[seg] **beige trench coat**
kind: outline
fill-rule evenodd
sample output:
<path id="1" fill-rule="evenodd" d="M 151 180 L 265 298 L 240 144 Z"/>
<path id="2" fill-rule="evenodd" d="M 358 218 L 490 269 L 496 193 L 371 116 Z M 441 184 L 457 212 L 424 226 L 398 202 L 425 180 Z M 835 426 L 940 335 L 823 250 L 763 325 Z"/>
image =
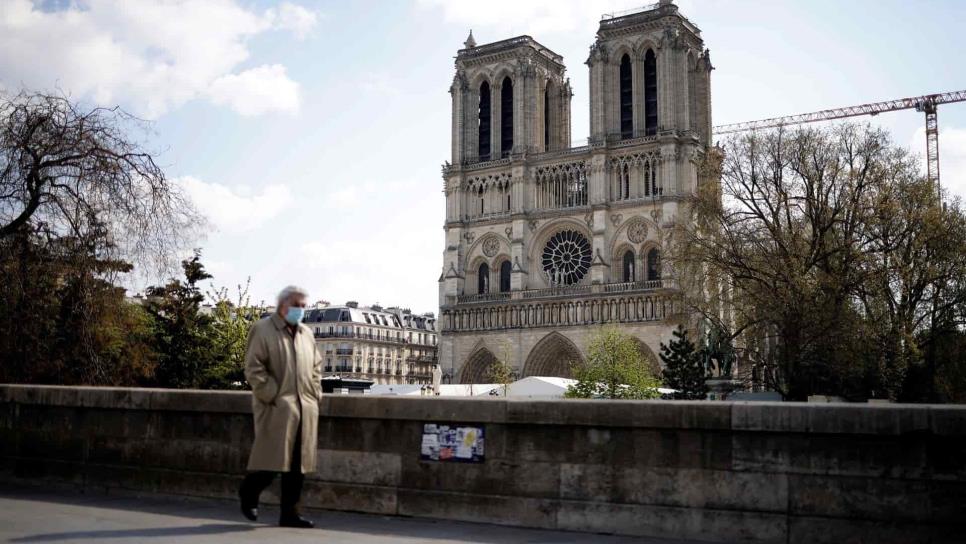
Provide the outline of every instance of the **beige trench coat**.
<path id="1" fill-rule="evenodd" d="M 255 437 L 247 469 L 284 472 L 289 470 L 296 433 L 301 424 L 301 472 L 306 473 L 316 471 L 318 413 L 318 404 L 321 394 L 321 357 L 310 329 L 300 323 L 294 338 L 287 329 L 285 321 L 276 313 L 257 322 L 250 331 L 246 356 L 245 376 L 253 391 L 253 409 Z"/>

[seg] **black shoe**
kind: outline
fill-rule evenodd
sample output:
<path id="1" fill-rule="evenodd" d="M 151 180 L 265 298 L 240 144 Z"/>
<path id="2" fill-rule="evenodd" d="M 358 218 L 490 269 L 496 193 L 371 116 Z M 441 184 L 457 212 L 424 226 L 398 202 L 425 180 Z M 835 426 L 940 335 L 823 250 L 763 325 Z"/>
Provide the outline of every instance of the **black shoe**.
<path id="1" fill-rule="evenodd" d="M 245 495 L 244 489 L 239 491 L 239 495 L 241 512 L 245 518 L 251 521 L 257 521 L 258 514 L 257 499 L 253 500 Z"/>
<path id="2" fill-rule="evenodd" d="M 314 528 L 314 522 L 301 517 L 299 514 L 282 515 L 279 520 L 279 526 L 282 527 L 303 528 L 307 529 L 310 528 Z"/>

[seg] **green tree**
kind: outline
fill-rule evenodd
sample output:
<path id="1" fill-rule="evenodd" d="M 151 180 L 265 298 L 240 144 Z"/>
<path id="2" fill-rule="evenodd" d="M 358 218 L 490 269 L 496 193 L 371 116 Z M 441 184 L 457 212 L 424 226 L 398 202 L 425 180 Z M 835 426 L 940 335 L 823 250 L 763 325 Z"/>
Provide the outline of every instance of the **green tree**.
<path id="1" fill-rule="evenodd" d="M 251 304 L 249 294 L 250 278 L 245 286 L 237 286 L 237 297 L 233 300 L 229 297 L 227 288 L 216 289 L 208 294 L 213 303 L 211 330 L 212 347 L 214 358 L 213 365 L 207 370 L 202 387 L 214 389 L 243 389 L 247 387 L 244 375 L 244 365 L 248 334 L 251 328 L 260 317 L 262 309 Z"/>
<path id="2" fill-rule="evenodd" d="M 693 343 L 688 339 L 687 330 L 680 324 L 673 334 L 674 338 L 667 344 L 661 343 L 661 350 L 660 357 L 664 365 L 662 372 L 664 386 L 677 391 L 669 396 L 678 400 L 700 400 L 706 397 L 708 390 L 706 382 L 707 371 L 703 362 Z"/>
<path id="3" fill-rule="evenodd" d="M 579 366 L 573 362 L 573 373 L 577 382 L 569 387 L 565 395 L 568 398 L 643 399 L 651 399 L 660 397 L 658 390 L 660 383 L 653 375 L 644 356 L 640 351 L 637 340 L 614 327 L 605 327 L 595 334 L 588 347 L 588 361 L 586 366 Z"/>
<path id="4" fill-rule="evenodd" d="M 25 227 L 19 234 L 0 239 L 0 305 L 0 353 L 4 353 L 0 373 L 0 381 L 7 382 L 100 385 L 135 385 L 152 376 L 156 358 L 150 343 L 150 324 L 141 308 L 125 301 L 124 290 L 111 283 L 116 276 L 130 270 L 130 264 L 98 256 L 97 242 L 70 236 L 48 238 L 38 233 L 29 236 Z"/>
<path id="5" fill-rule="evenodd" d="M 200 388 L 215 363 L 215 353 L 212 330 L 212 318 L 200 311 L 204 296 L 197 284 L 201 281 L 211 278 L 200 261 L 200 253 L 197 249 L 193 257 L 182 262 L 185 280 L 172 279 L 167 285 L 147 288 L 145 308 L 154 320 L 154 343 L 159 359 L 154 381 L 156 386 L 178 388 Z"/>

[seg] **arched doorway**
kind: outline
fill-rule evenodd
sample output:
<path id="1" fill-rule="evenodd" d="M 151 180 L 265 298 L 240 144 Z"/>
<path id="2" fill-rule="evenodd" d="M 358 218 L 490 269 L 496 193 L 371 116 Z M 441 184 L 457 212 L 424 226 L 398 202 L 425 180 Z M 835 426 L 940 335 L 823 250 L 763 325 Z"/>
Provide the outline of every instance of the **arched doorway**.
<path id="1" fill-rule="evenodd" d="M 496 357 L 486 348 L 479 348 L 468 358 L 461 369 L 459 383 L 464 384 L 470 384 L 489 383 L 489 376 L 491 369 L 498 361 Z"/>
<path id="2" fill-rule="evenodd" d="M 537 343 L 531 351 L 527 359 L 524 369 L 523 377 L 534 376 L 552 376 L 568 378 L 572 378 L 572 366 L 576 364 L 581 366 L 585 364 L 584 358 L 574 343 L 564 336 L 556 332 L 551 332 Z"/>
<path id="3" fill-rule="evenodd" d="M 636 337 L 633 337 L 638 346 L 638 351 L 644 359 L 653 376 L 656 378 L 660 379 L 661 375 L 661 369 L 660 360 L 648 346 L 643 341 Z"/>

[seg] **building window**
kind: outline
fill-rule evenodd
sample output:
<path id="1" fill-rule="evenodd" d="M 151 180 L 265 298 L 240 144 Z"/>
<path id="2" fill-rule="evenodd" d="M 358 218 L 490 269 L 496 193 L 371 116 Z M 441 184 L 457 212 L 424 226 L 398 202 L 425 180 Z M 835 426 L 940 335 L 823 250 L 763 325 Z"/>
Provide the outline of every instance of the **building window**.
<path id="1" fill-rule="evenodd" d="M 634 254 L 632 250 L 628 250 L 624 253 L 623 260 L 623 282 L 632 282 L 635 280 L 634 259 Z"/>
<path id="2" fill-rule="evenodd" d="M 483 82 L 480 87 L 479 116 L 478 135 L 479 139 L 478 144 L 478 152 L 480 161 L 490 160 L 491 107 L 491 98 L 490 87 L 487 82 Z"/>
<path id="3" fill-rule="evenodd" d="M 508 156 L 513 147 L 513 85 L 512 81 L 509 77 L 505 77 L 502 83 L 501 88 L 501 152 L 503 157 Z"/>
<path id="4" fill-rule="evenodd" d="M 656 64 L 656 58 L 653 50 L 649 49 L 645 55 L 644 64 L 645 130 L 645 135 L 655 135 L 657 131 L 658 121 L 657 75 Z"/>
<path id="5" fill-rule="evenodd" d="M 478 273 L 478 294 L 484 294 L 489 292 L 489 269 L 487 263 L 483 263 L 479 266 Z"/>
<path id="6" fill-rule="evenodd" d="M 503 261 L 500 267 L 500 292 L 503 293 L 509 292 L 511 288 L 511 265 L 509 261 Z"/>
<path id="7" fill-rule="evenodd" d="M 548 81 L 545 89 L 544 98 L 544 151 L 550 151 L 550 82 Z"/>
<path id="8" fill-rule="evenodd" d="M 619 71 L 619 81 L 620 119 L 621 139 L 629 139 L 633 137 L 633 97 L 632 72 L 631 61 L 629 55 L 625 54 L 621 59 Z"/>
<path id="9" fill-rule="evenodd" d="M 647 280 L 652 281 L 661 280 L 660 250 L 654 248 L 647 252 Z"/>
<path id="10" fill-rule="evenodd" d="M 629 195 L 629 185 L 630 187 L 629 172 L 628 165 L 626 164 L 621 168 L 620 177 L 620 198 L 624 200 L 628 199 Z"/>

